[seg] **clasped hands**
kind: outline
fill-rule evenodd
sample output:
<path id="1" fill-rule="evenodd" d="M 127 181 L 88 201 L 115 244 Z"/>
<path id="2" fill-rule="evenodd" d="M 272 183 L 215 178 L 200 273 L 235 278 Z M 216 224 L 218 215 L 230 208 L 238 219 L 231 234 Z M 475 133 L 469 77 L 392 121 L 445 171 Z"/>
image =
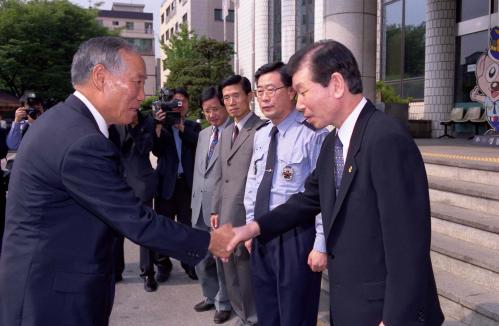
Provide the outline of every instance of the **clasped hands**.
<path id="1" fill-rule="evenodd" d="M 228 258 L 238 244 L 259 235 L 260 229 L 257 222 L 252 222 L 248 224 L 240 227 L 234 227 L 230 224 L 225 224 L 211 231 L 211 238 L 208 250 L 215 256 L 220 258 L 224 261 Z"/>

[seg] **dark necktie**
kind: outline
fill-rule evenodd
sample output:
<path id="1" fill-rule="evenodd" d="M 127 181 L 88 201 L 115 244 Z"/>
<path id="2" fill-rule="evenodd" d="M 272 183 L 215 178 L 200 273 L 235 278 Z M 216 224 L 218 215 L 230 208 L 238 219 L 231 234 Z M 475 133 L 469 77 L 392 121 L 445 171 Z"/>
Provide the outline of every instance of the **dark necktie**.
<path id="1" fill-rule="evenodd" d="M 334 153 L 334 165 L 335 185 L 336 193 L 337 195 L 341 184 L 341 182 L 342 176 L 344 168 L 343 153 L 343 145 L 340 139 L 337 134 L 335 138 Z"/>
<path id="2" fill-rule="evenodd" d="M 273 177 L 274 168 L 276 163 L 277 151 L 277 136 L 278 130 L 275 125 L 270 132 L 271 138 L 268 151 L 265 169 L 263 177 L 257 191 L 255 203 L 254 213 L 254 217 L 257 218 L 263 215 L 269 211 L 269 207 L 271 190 Z"/>
<path id="3" fill-rule="evenodd" d="M 213 135 L 212 140 L 210 144 L 208 153 L 207 158 L 207 164 L 208 164 L 213 154 L 216 144 L 218 143 L 219 131 L 218 127 L 215 127 L 215 129 Z"/>
<path id="4" fill-rule="evenodd" d="M 235 142 L 236 139 L 239 133 L 239 130 L 236 124 L 235 123 L 233 130 L 231 144 L 231 148 Z"/>

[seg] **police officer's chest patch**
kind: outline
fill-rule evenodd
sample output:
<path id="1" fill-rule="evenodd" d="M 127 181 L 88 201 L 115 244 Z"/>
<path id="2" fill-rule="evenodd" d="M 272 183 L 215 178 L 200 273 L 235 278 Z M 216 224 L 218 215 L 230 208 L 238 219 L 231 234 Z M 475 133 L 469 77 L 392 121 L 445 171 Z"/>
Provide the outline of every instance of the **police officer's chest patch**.
<path id="1" fill-rule="evenodd" d="M 282 171 L 282 176 L 285 180 L 289 181 L 292 180 L 295 172 L 292 167 L 288 166 L 285 166 Z"/>

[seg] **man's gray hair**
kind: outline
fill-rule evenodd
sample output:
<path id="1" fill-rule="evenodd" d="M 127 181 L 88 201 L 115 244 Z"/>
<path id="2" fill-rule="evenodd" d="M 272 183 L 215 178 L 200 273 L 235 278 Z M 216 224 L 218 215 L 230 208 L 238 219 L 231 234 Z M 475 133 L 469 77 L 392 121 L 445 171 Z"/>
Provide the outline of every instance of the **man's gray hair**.
<path id="1" fill-rule="evenodd" d="M 71 69 L 71 80 L 73 85 L 82 84 L 87 81 L 92 70 L 97 64 L 102 64 L 109 70 L 113 72 L 119 72 L 122 67 L 122 59 L 119 53 L 120 50 L 137 53 L 136 49 L 124 39 L 119 37 L 97 37 L 88 40 L 81 44 L 78 50 L 73 57 Z"/>

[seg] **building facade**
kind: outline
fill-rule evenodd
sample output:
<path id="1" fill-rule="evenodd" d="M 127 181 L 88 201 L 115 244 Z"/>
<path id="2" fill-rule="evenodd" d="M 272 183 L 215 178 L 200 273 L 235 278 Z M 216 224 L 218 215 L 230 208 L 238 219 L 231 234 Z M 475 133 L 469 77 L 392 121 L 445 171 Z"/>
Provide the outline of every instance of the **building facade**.
<path id="1" fill-rule="evenodd" d="M 253 80 L 254 71 L 264 63 L 277 60 L 287 61 L 296 50 L 312 42 L 323 39 L 334 39 L 343 43 L 352 50 L 358 62 L 363 80 L 365 96 L 374 101 L 376 80 L 382 80 L 403 97 L 411 97 L 410 119 L 431 121 L 433 138 L 443 133 L 440 121 L 447 117 L 452 108 L 457 106 L 465 108 L 479 104 L 470 100 L 470 92 L 476 84 L 475 76 L 476 62 L 479 54 L 487 50 L 489 43 L 489 28 L 499 24 L 498 0 L 243 0 L 233 0 L 235 7 L 235 44 L 236 54 L 234 62 L 235 71 Z"/>
<path id="2" fill-rule="evenodd" d="M 186 24 L 189 30 L 194 32 L 200 36 L 204 36 L 221 41 L 227 41 L 233 44 L 234 36 L 234 9 L 232 3 L 228 10 L 228 14 L 224 24 L 222 0 L 206 0 L 202 1 L 188 0 L 164 0 L 160 9 L 160 41 L 163 43 L 168 42 L 169 39 L 178 32 L 182 24 Z M 167 79 L 168 73 L 163 66 L 162 62 L 166 59 L 165 54 L 161 51 L 161 85 L 164 85 Z"/>
<path id="3" fill-rule="evenodd" d="M 156 64 L 154 42 L 153 19 L 153 13 L 144 13 L 144 4 L 113 3 L 111 10 L 99 10 L 97 21 L 102 25 L 112 30 L 116 29 L 120 29 L 120 36 L 124 38 L 131 44 L 135 46 L 145 61 L 147 77 L 145 84 L 145 96 L 152 96 L 156 94 L 157 86 Z"/>

